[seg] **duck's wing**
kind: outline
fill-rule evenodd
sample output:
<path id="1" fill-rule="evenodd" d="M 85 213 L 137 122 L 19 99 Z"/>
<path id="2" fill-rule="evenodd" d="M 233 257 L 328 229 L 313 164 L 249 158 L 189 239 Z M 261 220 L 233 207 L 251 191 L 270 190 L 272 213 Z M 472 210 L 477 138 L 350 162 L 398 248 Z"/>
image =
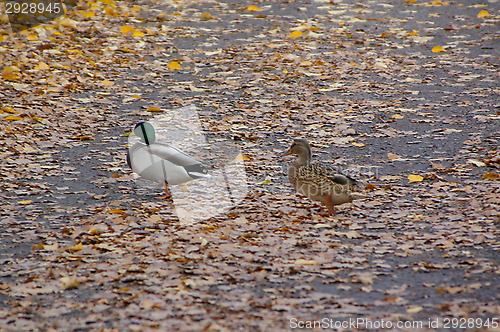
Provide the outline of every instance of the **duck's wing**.
<path id="1" fill-rule="evenodd" d="M 148 146 L 144 145 L 145 149 L 153 155 L 160 157 L 160 158 L 178 166 L 186 167 L 193 165 L 201 165 L 201 163 L 195 159 L 178 149 L 169 145 L 161 143 L 155 143 Z"/>
<path id="2" fill-rule="evenodd" d="M 358 185 L 358 181 L 347 175 L 341 173 L 339 167 L 325 163 L 317 162 L 308 165 L 309 170 L 306 172 L 313 172 L 317 174 L 322 177 L 328 178 L 328 179 L 336 184 L 354 186 Z"/>
<path id="3" fill-rule="evenodd" d="M 194 178 L 209 177 L 207 169 L 197 160 L 188 155 L 180 150 L 167 144 L 161 143 L 154 143 L 144 147 L 149 153 L 160 158 L 165 161 L 167 161 L 173 165 L 183 167 L 190 177 Z"/>

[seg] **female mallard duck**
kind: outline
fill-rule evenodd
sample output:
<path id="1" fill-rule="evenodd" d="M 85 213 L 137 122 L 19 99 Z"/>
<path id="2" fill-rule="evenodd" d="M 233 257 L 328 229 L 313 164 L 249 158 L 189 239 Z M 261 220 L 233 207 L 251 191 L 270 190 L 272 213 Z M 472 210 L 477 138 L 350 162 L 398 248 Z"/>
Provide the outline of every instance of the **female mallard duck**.
<path id="1" fill-rule="evenodd" d="M 323 202 L 328 209 L 330 214 L 335 214 L 334 206 L 349 202 L 359 198 L 364 197 L 364 195 L 353 192 L 361 190 L 357 185 L 357 181 L 348 176 L 342 174 L 332 167 L 327 164 L 316 162 L 311 163 L 311 149 L 309 143 L 304 139 L 296 139 L 288 151 L 281 156 L 293 155 L 297 155 L 297 159 L 291 164 L 288 173 L 289 180 L 292 185 L 298 192 L 312 200 Z"/>
<path id="2" fill-rule="evenodd" d="M 140 122 L 135 126 L 133 132 L 141 139 L 129 148 L 127 155 L 127 163 L 132 170 L 144 178 L 159 183 L 163 183 L 165 191 L 165 196 L 156 198 L 166 198 L 171 197 L 167 186 L 170 184 L 174 185 L 184 183 L 197 178 L 206 178 L 210 177 L 206 168 L 198 161 L 174 147 L 163 143 L 156 142 L 155 137 L 155 131 L 152 125 L 147 122 Z"/>

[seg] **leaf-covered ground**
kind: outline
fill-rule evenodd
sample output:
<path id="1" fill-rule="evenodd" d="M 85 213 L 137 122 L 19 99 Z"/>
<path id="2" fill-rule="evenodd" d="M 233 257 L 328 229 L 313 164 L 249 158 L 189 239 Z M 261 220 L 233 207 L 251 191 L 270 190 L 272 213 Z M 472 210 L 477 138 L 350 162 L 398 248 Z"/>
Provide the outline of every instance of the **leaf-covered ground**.
<path id="1" fill-rule="evenodd" d="M 424 331 L 431 328 L 428 321 L 438 319 L 442 329 L 446 318 L 479 319 L 467 328 L 480 330 L 488 319 L 500 318 L 499 233 L 500 214 L 499 175 L 499 9 L 496 1 L 274 1 L 245 2 L 185 1 L 124 1 L 102 0 L 85 2 L 65 16 L 42 26 L 9 36 L 6 24 L 0 32 L 1 85 L 0 124 L 1 205 L 0 234 L 0 329 L 7 331 L 32 330 L 139 330 L 279 331 L 326 318 L 340 322 L 352 319 L 422 322 Z M 204 131 L 213 142 L 231 142 L 243 150 L 250 191 L 245 199 L 227 213 L 196 223 L 180 222 L 173 212 L 172 202 L 155 200 L 156 191 L 138 186 L 125 162 L 126 134 L 136 122 L 150 118 L 154 113 L 188 105 L 198 106 Z M 326 208 L 295 194 L 285 178 L 287 161 L 277 157 L 297 136 L 309 138 L 316 157 L 358 170 L 370 198 L 342 206 L 336 216 L 327 216 Z M 368 327 L 361 325 L 343 330 L 362 330 Z"/>

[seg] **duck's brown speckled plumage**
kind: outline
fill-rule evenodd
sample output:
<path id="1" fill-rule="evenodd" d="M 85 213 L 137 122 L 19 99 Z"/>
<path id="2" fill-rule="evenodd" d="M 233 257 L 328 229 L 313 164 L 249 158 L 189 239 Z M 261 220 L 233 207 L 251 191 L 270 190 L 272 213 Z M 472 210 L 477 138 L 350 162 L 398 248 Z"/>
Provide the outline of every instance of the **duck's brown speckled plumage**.
<path id="1" fill-rule="evenodd" d="M 357 185 L 357 181 L 348 176 L 340 173 L 336 168 L 331 165 L 319 162 L 311 162 L 311 150 L 308 142 L 304 139 L 296 139 L 289 150 L 284 155 L 296 154 L 297 158 L 291 165 L 288 172 L 289 181 L 298 192 L 312 200 L 321 202 L 325 204 L 329 210 L 330 214 L 334 214 L 334 206 L 349 202 L 363 196 L 359 193 L 360 189 Z"/>

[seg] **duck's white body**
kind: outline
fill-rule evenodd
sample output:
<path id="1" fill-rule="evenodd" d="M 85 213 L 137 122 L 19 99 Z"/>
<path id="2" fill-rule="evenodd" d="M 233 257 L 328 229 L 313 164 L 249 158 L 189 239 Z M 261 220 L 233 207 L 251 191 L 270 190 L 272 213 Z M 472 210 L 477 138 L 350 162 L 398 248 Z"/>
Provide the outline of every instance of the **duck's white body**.
<path id="1" fill-rule="evenodd" d="M 209 177 L 203 171 L 201 163 L 174 147 L 165 144 L 157 143 L 147 145 L 141 142 L 137 142 L 130 148 L 129 152 L 130 166 L 133 171 L 145 179 L 159 183 L 165 182 L 172 185 L 181 184 L 200 177 Z M 199 170 L 196 169 L 198 165 Z"/>
<path id="2" fill-rule="evenodd" d="M 167 198 L 170 194 L 166 186 L 170 184 L 175 185 L 185 183 L 194 179 L 210 177 L 206 168 L 198 161 L 176 148 L 166 144 L 157 142 L 155 140 L 154 128 L 147 122 L 140 122 L 134 129 L 134 133 L 141 138 L 141 141 L 137 142 L 128 150 L 127 157 L 127 162 L 129 166 L 135 173 L 148 180 L 164 184 Z"/>

